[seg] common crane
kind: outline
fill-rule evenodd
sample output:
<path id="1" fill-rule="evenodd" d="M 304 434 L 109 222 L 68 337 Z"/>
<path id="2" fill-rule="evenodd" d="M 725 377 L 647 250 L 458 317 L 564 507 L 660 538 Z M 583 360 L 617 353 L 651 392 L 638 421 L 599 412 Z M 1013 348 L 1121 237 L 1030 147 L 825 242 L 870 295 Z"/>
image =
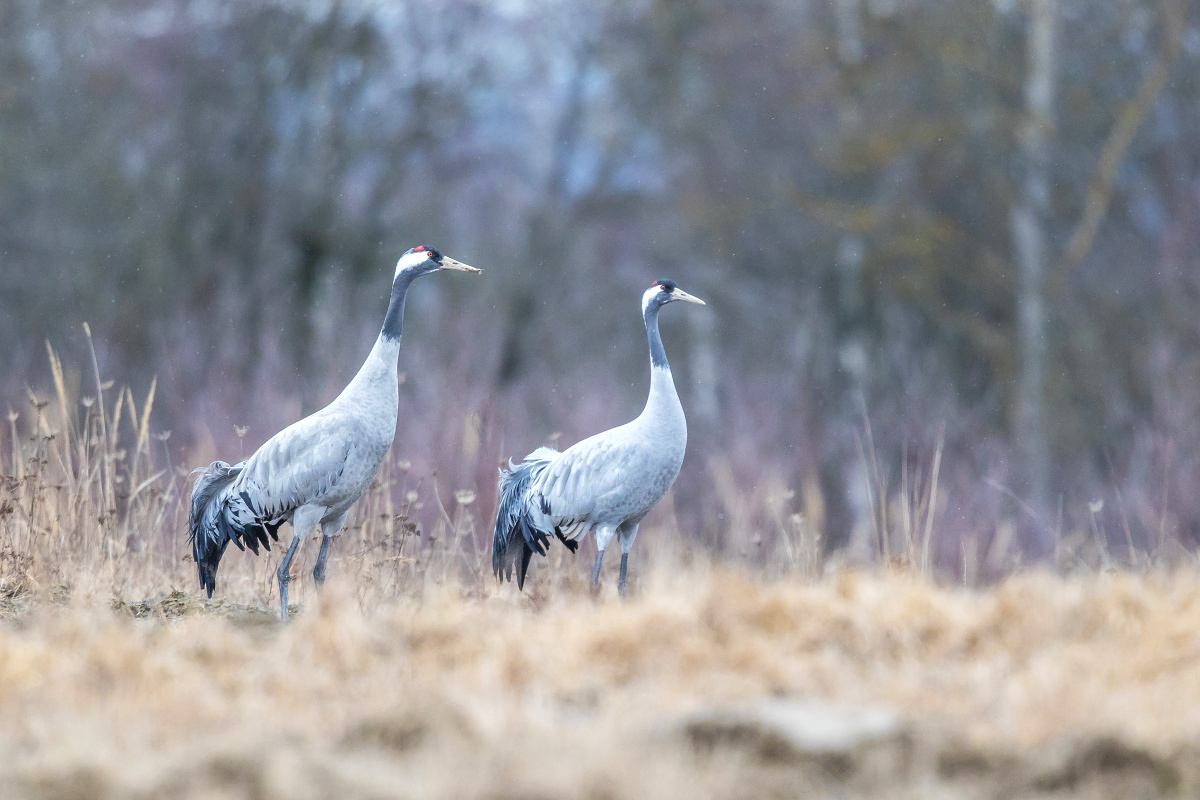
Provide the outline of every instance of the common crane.
<path id="1" fill-rule="evenodd" d="M 481 271 L 422 245 L 406 251 L 397 262 L 389 304 L 381 331 L 363 366 L 337 398 L 324 408 L 276 433 L 247 459 L 234 465 L 219 460 L 200 470 L 192 489 L 189 533 L 201 585 L 212 598 L 218 564 L 230 541 L 243 550 L 270 549 L 268 536 L 278 541 L 277 529 L 286 521 L 293 525 L 293 538 L 277 570 L 282 619 L 288 618 L 288 587 L 292 560 L 304 540 L 320 526 L 323 537 L 313 575 L 318 587 L 323 584 L 330 539 L 342 528 L 350 508 L 368 488 L 395 436 L 398 414 L 398 356 L 406 293 L 414 279 L 442 270 Z"/>
<path id="2" fill-rule="evenodd" d="M 544 556 L 551 536 L 557 536 L 573 553 L 589 531 L 595 531 L 597 553 L 592 576 L 592 591 L 598 591 L 601 565 L 605 550 L 616 535 L 622 553 L 618 589 L 625 596 L 629 553 L 637 535 L 639 523 L 675 481 L 683 461 L 687 438 L 686 423 L 659 332 L 658 318 L 662 306 L 678 300 L 704 305 L 703 301 L 683 291 L 670 280 L 658 280 L 643 294 L 642 309 L 651 360 L 650 390 L 644 410 L 634 421 L 584 439 L 561 453 L 545 446 L 533 451 L 519 464 L 500 471 L 499 502 L 493 542 L 493 570 L 498 579 L 511 579 L 515 564 L 518 588 L 522 588 L 533 552 Z"/>

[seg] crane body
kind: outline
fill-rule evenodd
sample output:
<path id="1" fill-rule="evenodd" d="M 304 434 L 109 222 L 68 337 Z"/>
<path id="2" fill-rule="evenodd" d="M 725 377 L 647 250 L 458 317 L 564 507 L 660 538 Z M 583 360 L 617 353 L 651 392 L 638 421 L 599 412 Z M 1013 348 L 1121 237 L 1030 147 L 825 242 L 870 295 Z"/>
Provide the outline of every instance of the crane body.
<path id="1" fill-rule="evenodd" d="M 313 575 L 318 585 L 323 584 L 330 540 L 341 529 L 352 506 L 370 486 L 395 436 L 398 417 L 398 357 L 405 299 L 408 288 L 417 277 L 445 269 L 480 272 L 422 245 L 407 252 L 398 262 L 384 325 L 369 355 L 355 377 L 329 405 L 274 435 L 247 459 L 233 466 L 221 460 L 201 469 L 192 489 L 189 532 L 201 585 L 212 597 L 218 564 L 230 542 L 258 554 L 260 545 L 269 551 L 271 539 L 278 540 L 278 527 L 289 521 L 294 535 L 277 571 L 282 618 L 288 618 L 288 587 L 292 559 L 305 539 L 321 527 L 322 542 Z"/>
<path id="2" fill-rule="evenodd" d="M 658 330 L 658 312 L 665 304 L 678 300 L 703 304 L 700 300 L 677 288 L 672 281 L 658 281 L 643 295 L 643 314 L 651 358 L 651 378 L 648 399 L 641 414 L 631 422 L 584 439 L 561 453 L 544 446 L 500 473 L 499 504 L 493 542 L 493 570 L 498 578 L 511 578 L 515 567 L 518 588 L 522 588 L 533 553 L 544 554 L 551 537 L 556 537 L 574 553 L 587 532 L 594 532 L 598 552 L 593 570 L 593 589 L 598 589 L 601 564 L 606 547 L 616 538 L 622 553 L 618 590 L 625 595 L 629 554 L 643 518 L 670 488 L 682 467 L 687 439 L 686 421 Z"/>

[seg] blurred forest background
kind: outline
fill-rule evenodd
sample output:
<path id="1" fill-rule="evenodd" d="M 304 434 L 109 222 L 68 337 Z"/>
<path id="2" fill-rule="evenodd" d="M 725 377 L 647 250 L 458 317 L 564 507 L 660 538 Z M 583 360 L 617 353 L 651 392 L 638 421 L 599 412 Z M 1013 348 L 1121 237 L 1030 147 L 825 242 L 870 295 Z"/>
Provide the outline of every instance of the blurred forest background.
<path id="1" fill-rule="evenodd" d="M 477 489 L 483 516 L 493 507 L 495 466 L 549 440 L 560 445 L 631 418 L 643 405 L 648 371 L 638 298 L 654 278 L 669 277 L 710 304 L 664 313 L 664 338 L 690 422 L 689 456 L 673 496 L 679 531 L 713 553 L 753 557 L 762 537 L 804 533 L 826 550 L 864 548 L 932 496 L 932 559 L 947 572 L 994 571 L 1054 554 L 1064 538 L 1086 535 L 1131 562 L 1150 553 L 1195 553 L 1200 537 L 1200 18 L 1195 2 L 1125 0 L 649 0 L 593 4 L 547 0 L 357 1 L 4 0 L 0 23 L 0 407 L 27 415 L 29 391 L 49 386 L 46 341 L 62 354 L 82 395 L 94 392 L 83 322 L 89 323 L 103 373 L 142 397 L 156 378 L 155 425 L 181 467 L 247 454 L 274 431 L 328 402 L 357 370 L 381 324 L 395 258 L 420 242 L 486 270 L 482 279 L 449 274 L 417 284 L 408 302 L 397 456 L 450 489 Z"/>

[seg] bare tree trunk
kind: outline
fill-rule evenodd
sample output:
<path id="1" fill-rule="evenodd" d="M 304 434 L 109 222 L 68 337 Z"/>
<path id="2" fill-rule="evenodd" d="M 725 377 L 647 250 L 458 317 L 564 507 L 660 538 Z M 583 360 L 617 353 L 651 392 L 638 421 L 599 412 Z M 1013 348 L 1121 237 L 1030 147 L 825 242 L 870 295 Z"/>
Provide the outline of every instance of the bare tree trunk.
<path id="1" fill-rule="evenodd" d="M 559 263 L 566 248 L 565 231 L 569 228 L 570 206 L 567 187 L 567 174 L 583 135 L 586 110 L 584 86 L 592 66 L 594 44 L 589 40 L 579 44 L 575 55 L 574 72 L 563 100 L 564 108 L 557 122 L 553 154 L 541 200 L 542 206 L 533 213 L 529 221 L 526 242 L 525 269 L 511 277 L 514 284 L 500 361 L 495 381 L 500 388 L 512 385 L 523 375 L 528 366 L 528 359 L 542 333 L 536 326 L 538 286 L 543 277 L 538 270 L 539 265 Z"/>
<path id="2" fill-rule="evenodd" d="M 1024 483 L 1022 487 L 1031 505 L 1040 513 L 1046 513 L 1049 494 L 1050 450 L 1046 437 L 1044 417 L 1044 382 L 1046 351 L 1046 308 L 1044 300 L 1045 280 L 1048 264 L 1046 223 L 1049 209 L 1049 188 L 1050 148 L 1055 90 L 1056 0 L 1029 0 L 1028 69 L 1025 86 L 1026 115 L 1020 130 L 1022 172 L 1019 199 L 1011 214 L 1014 253 L 1017 264 L 1016 320 L 1020 362 L 1016 395 L 1014 428 Z"/>
<path id="3" fill-rule="evenodd" d="M 835 0 L 835 22 L 838 40 L 838 57 L 844 64 L 857 64 L 861 62 L 864 54 L 862 36 L 861 5 L 860 0 Z"/>

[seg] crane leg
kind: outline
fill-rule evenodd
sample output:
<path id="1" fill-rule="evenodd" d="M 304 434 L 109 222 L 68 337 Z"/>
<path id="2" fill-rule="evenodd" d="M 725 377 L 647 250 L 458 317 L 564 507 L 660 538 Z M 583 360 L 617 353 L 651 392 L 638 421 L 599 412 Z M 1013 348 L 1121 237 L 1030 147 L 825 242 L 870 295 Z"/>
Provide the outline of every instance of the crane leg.
<path id="1" fill-rule="evenodd" d="M 594 596 L 599 593 L 600 583 L 599 585 L 601 566 L 605 549 L 611 541 L 616 533 L 616 526 L 604 525 L 599 527 L 595 531 L 595 536 L 597 547 L 597 554 L 593 571 L 592 580 L 592 592 Z"/>
<path id="2" fill-rule="evenodd" d="M 599 593 L 600 586 L 599 582 L 602 562 L 604 552 L 602 549 L 597 551 L 592 577 L 592 582 L 591 589 L 594 596 Z"/>
<path id="3" fill-rule="evenodd" d="M 288 609 L 288 585 L 290 581 L 290 571 L 292 561 L 299 547 L 305 538 L 315 530 L 326 509 L 320 506 L 302 506 L 294 512 L 292 517 L 293 539 L 278 568 L 277 575 L 279 585 L 281 608 L 281 619 L 286 622 L 289 616 Z"/>
<path id="4" fill-rule="evenodd" d="M 340 517 L 322 524 L 322 541 L 313 575 L 318 589 L 322 588 L 325 578 L 325 566 L 332 537 L 343 527 L 347 516 L 343 513 Z"/>
<path id="5" fill-rule="evenodd" d="M 299 534 L 295 533 L 287 551 L 283 558 L 277 571 L 277 575 L 279 586 L 281 609 L 281 619 L 286 622 L 289 616 L 288 611 L 288 585 L 290 581 L 290 565 L 295 553 L 302 538 Z"/>
<path id="6" fill-rule="evenodd" d="M 331 540 L 331 535 L 323 535 L 321 544 L 316 564 L 313 573 L 314 580 L 318 589 L 322 588 L 325 580 L 325 565 Z"/>
<path id="7" fill-rule="evenodd" d="M 623 598 L 628 597 L 627 586 L 627 575 L 629 554 L 638 533 L 638 526 L 636 523 L 628 527 L 623 526 L 618 529 L 618 540 L 622 553 L 618 585 L 619 595 Z"/>

